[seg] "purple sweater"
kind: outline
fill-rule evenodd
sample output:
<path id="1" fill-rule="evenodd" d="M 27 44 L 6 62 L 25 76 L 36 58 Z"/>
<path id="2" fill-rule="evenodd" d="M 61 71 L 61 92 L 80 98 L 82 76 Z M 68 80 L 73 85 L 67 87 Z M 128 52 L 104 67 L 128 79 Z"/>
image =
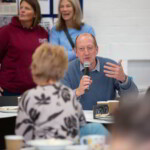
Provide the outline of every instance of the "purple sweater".
<path id="1" fill-rule="evenodd" d="M 17 17 L 12 17 L 12 22 L 8 25 L 1 28 L 0 29 L 0 62 L 1 66 L 0 71 L 0 87 L 13 93 L 19 93 L 21 94 L 28 89 L 29 89 L 35 86 L 32 79 L 31 75 L 30 66 L 32 58 L 32 55 L 35 50 L 41 43 L 45 42 L 48 38 L 48 34 L 42 27 L 38 26 L 34 27 L 35 28 L 29 29 L 23 28 L 19 21 Z"/>

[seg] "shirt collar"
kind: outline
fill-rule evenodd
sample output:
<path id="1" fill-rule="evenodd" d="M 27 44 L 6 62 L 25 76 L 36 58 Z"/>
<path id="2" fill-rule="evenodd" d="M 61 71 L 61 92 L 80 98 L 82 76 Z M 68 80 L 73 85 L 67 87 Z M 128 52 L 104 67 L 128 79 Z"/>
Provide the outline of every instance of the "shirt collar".
<path id="1" fill-rule="evenodd" d="M 96 58 L 96 63 L 97 61 L 96 67 L 92 70 L 93 71 L 91 72 L 96 71 L 100 72 L 100 63 L 99 59 Z M 83 71 L 84 69 L 83 63 L 82 65 L 80 62 L 80 71 Z"/>

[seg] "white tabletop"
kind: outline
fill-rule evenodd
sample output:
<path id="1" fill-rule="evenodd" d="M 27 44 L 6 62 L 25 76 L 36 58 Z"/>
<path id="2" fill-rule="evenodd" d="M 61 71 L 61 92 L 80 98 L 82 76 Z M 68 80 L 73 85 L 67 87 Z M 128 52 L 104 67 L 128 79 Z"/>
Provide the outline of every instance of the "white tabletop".
<path id="1" fill-rule="evenodd" d="M 112 120 L 104 120 L 100 119 L 102 120 L 98 119 L 93 119 L 93 111 L 91 110 L 84 110 L 84 112 L 86 119 L 87 122 L 92 122 L 106 124 L 111 124 L 115 122 Z M 0 112 L 0 120 L 2 118 L 6 118 L 13 117 L 17 116 L 17 113 L 12 113 Z"/>
<path id="2" fill-rule="evenodd" d="M 5 118 L 16 117 L 17 115 L 17 113 L 12 113 L 0 112 L 0 119 Z"/>

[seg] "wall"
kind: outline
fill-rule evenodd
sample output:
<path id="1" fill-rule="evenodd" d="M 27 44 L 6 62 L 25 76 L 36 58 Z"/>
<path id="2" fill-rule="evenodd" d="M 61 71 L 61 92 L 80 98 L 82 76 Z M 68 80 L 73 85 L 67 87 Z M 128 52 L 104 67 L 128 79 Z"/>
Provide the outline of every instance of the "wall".
<path id="1" fill-rule="evenodd" d="M 84 0 L 84 21 L 93 26 L 96 32 L 97 41 L 98 41 L 100 49 L 99 55 L 111 58 L 116 60 L 123 59 L 123 65 L 126 73 L 133 76 L 139 88 L 147 88 L 150 84 L 150 80 L 145 81 L 142 86 L 142 74 L 137 74 L 136 67 L 140 62 L 141 72 L 142 70 L 142 65 L 146 65 L 146 67 L 148 62 L 149 67 L 147 67 L 148 71 L 144 73 L 146 73 L 145 78 L 148 80 L 150 71 L 150 61 L 146 61 L 150 59 L 150 0 Z M 130 63 L 134 60 L 134 63 Z M 132 73 L 130 70 L 132 67 Z"/>
<path id="2" fill-rule="evenodd" d="M 132 76 L 134 81 L 135 81 L 139 88 L 146 89 L 150 84 L 149 73 L 150 75 L 150 0 L 84 0 L 84 5 L 83 9 L 84 13 L 84 19 L 88 24 L 92 25 L 96 32 L 96 35 L 100 50 L 99 55 L 110 58 L 114 59 L 117 61 L 122 58 L 123 62 L 123 66 L 125 71 L 128 75 Z M 56 8 L 54 8 L 55 12 L 57 9 L 57 5 L 59 0 L 53 0 Z M 48 24 L 49 21 L 45 22 Z M 50 21 L 50 26 L 52 24 Z"/>

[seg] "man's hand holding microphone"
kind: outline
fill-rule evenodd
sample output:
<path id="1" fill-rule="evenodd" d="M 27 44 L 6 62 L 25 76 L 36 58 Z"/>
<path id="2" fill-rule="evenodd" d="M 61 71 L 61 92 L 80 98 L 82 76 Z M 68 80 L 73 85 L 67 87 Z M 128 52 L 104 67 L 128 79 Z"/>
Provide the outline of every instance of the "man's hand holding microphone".
<path id="1" fill-rule="evenodd" d="M 84 75 L 82 77 L 80 81 L 80 85 L 79 86 L 76 90 L 76 96 L 78 97 L 82 95 L 89 90 L 89 86 L 93 83 L 92 82 L 89 71 L 90 63 L 88 62 L 84 62 Z"/>

